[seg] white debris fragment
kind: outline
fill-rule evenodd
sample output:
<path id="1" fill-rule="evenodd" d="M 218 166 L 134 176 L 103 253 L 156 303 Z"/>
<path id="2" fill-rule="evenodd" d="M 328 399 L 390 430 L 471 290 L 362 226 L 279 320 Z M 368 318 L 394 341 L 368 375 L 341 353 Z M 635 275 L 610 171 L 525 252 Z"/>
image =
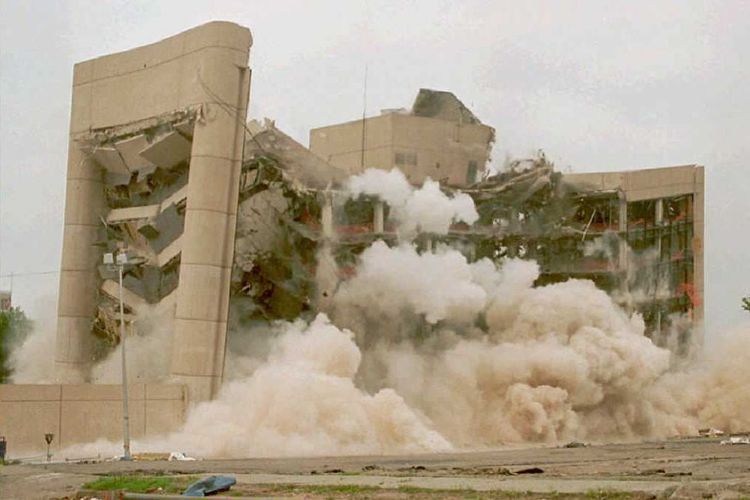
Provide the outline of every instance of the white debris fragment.
<path id="1" fill-rule="evenodd" d="M 742 436 L 730 436 L 729 439 L 723 440 L 719 443 L 722 445 L 732 445 L 745 444 L 750 445 L 750 435 L 746 435 Z"/>
<path id="2" fill-rule="evenodd" d="M 171 452 L 168 459 L 170 461 L 196 461 L 196 458 L 188 456 L 185 453 L 181 452 Z"/>

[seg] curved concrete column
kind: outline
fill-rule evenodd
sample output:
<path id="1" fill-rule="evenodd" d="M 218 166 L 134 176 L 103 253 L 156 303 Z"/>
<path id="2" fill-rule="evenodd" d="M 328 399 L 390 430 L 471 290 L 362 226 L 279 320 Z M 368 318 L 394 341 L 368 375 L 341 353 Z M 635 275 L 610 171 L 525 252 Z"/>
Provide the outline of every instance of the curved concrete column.
<path id="1" fill-rule="evenodd" d="M 58 307 L 58 319 L 55 360 L 58 379 L 65 383 L 79 383 L 86 379 L 92 360 L 92 347 L 91 322 L 96 309 L 98 280 L 97 269 L 100 253 L 94 245 L 98 237 L 101 216 L 105 215 L 104 191 L 101 169 L 80 151 L 76 142 L 71 138 L 69 150 L 64 231 Z M 74 89 L 74 102 L 76 97 Z"/>
<path id="2" fill-rule="evenodd" d="M 191 403 L 213 398 L 220 387 L 223 377 L 228 309 L 239 191 L 239 181 L 250 78 L 249 69 L 229 63 L 217 66 L 217 59 L 211 59 L 211 79 L 222 83 L 224 94 L 231 93 L 231 82 L 234 86 L 234 98 L 218 104 L 204 104 L 202 116 L 195 125 L 189 175 L 186 211 L 174 336 L 170 371 L 173 378 L 187 385 Z M 208 92 L 214 94 L 214 89 L 209 86 Z M 207 81 L 201 76 L 202 84 Z"/>

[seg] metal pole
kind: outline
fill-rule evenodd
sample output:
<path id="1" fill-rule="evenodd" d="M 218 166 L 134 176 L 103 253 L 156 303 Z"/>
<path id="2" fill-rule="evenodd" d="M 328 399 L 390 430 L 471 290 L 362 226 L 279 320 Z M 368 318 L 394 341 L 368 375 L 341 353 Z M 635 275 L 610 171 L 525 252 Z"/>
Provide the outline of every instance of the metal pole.
<path id="1" fill-rule="evenodd" d="M 123 447 L 124 451 L 123 460 L 131 460 L 130 446 L 129 427 L 128 396 L 127 381 L 126 358 L 126 338 L 123 299 L 123 264 L 118 264 L 119 278 L 119 297 L 120 329 L 121 357 L 122 365 L 122 385 L 123 407 Z"/>

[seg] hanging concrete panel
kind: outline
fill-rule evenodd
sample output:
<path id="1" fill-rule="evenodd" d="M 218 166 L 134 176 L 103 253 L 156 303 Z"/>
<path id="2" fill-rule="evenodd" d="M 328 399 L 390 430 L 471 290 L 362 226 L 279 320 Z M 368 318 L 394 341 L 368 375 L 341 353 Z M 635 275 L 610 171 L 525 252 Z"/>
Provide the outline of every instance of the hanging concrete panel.
<path id="1" fill-rule="evenodd" d="M 139 153 L 142 157 L 154 164 L 164 168 L 171 168 L 185 161 L 190 157 L 191 149 L 191 142 L 184 137 L 179 132 L 173 131 L 158 138 Z"/>

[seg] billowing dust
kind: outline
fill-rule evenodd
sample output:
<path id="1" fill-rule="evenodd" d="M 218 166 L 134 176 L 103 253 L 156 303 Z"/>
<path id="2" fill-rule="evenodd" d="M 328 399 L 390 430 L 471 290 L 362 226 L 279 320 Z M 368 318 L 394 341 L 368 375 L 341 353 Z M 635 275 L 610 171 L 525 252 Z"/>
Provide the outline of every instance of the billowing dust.
<path id="1" fill-rule="evenodd" d="M 443 234 L 454 219 L 472 223 L 476 213 L 470 199 L 446 196 L 430 180 L 420 189 L 412 189 L 399 172 L 369 171 L 349 182 L 352 194 L 378 195 L 392 206 L 403 230 L 401 243 L 392 247 L 378 241 L 361 253 L 355 276 L 337 283 L 315 319 L 275 324 L 264 334 L 270 343 L 261 352 L 229 357 L 230 380 L 215 400 L 194 406 L 180 432 L 134 444 L 134 451 L 182 450 L 200 457 L 228 457 L 398 453 L 487 448 L 517 443 L 562 443 L 570 441 L 613 441 L 697 434 L 698 428 L 712 426 L 729 432 L 750 429 L 750 327 L 713 339 L 713 348 L 688 366 L 675 363 L 669 351 L 656 346 L 645 334 L 641 316 L 630 316 L 590 281 L 574 280 L 533 288 L 540 269 L 533 261 L 509 260 L 496 264 L 488 260 L 470 261 L 456 249 L 443 245 L 420 253 L 408 238 L 419 230 Z M 119 448 L 116 444 L 95 443 L 66 451 L 79 456 Z M 251 339 L 254 331 L 240 332 Z"/>

